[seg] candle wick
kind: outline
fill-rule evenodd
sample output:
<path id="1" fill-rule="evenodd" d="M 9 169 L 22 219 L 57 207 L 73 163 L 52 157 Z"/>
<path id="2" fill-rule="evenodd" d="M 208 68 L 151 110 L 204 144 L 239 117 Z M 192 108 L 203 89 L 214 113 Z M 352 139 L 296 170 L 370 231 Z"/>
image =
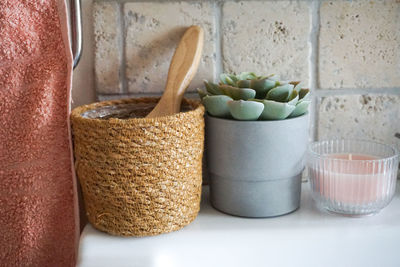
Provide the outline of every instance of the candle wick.
<path id="1" fill-rule="evenodd" d="M 352 154 L 350 152 L 349 156 L 349 160 L 352 160 Z"/>

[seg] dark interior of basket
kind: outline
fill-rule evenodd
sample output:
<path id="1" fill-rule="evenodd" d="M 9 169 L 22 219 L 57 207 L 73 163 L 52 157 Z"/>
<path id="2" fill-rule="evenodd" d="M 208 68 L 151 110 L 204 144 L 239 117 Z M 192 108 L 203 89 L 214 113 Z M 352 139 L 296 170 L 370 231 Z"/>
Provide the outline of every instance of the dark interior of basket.
<path id="1" fill-rule="evenodd" d="M 140 118 L 144 117 L 151 112 L 154 107 L 155 107 L 156 103 L 144 103 L 138 102 L 140 103 L 122 103 L 118 104 L 99 107 L 95 109 L 89 110 L 81 114 L 83 118 L 98 119 L 103 119 L 116 118 L 121 119 Z M 187 103 L 183 101 L 181 108 L 181 112 L 192 110 L 192 107 Z"/>

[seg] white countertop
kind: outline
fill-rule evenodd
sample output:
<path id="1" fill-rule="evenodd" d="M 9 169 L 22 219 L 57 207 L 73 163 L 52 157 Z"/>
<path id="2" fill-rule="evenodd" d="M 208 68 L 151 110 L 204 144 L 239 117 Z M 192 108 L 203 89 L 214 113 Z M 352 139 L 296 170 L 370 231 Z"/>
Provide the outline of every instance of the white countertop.
<path id="1" fill-rule="evenodd" d="M 208 187 L 204 188 L 200 213 L 194 222 L 179 231 L 153 237 L 138 238 L 128 237 L 115 237 L 96 230 L 90 225 L 86 226 L 81 236 L 78 267 L 123 267 L 127 266 L 148 267 L 193 267 L 202 266 L 206 267 L 264 266 L 309 266 L 338 267 L 347 266 L 396 267 L 400 266 L 400 187 L 398 183 L 394 200 L 377 215 L 363 218 L 348 218 L 319 211 L 312 201 L 307 183 L 302 184 L 302 193 L 301 208 L 295 212 L 281 217 L 262 219 L 239 218 L 221 213 L 209 206 Z"/>

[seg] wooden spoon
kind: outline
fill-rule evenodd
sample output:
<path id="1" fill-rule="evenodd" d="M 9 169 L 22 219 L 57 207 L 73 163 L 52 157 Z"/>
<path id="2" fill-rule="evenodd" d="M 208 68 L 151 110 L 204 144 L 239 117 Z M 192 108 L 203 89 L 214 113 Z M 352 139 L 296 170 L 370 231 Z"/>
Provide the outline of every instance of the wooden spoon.
<path id="1" fill-rule="evenodd" d="M 185 32 L 176 50 L 171 62 L 166 85 L 165 90 L 159 102 L 154 108 L 146 117 L 151 118 L 175 114 L 180 111 L 181 102 L 185 91 L 195 75 L 200 62 L 204 38 L 204 30 L 198 26 L 191 26 Z"/>

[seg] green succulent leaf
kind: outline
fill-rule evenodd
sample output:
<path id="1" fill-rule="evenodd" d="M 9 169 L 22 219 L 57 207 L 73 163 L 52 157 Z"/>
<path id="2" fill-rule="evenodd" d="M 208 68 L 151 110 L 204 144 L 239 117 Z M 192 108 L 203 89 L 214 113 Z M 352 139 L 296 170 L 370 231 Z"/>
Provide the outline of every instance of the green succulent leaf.
<path id="1" fill-rule="evenodd" d="M 224 73 L 221 73 L 220 76 L 220 82 L 224 84 L 227 84 L 226 77 L 228 77 L 228 75 Z"/>
<path id="2" fill-rule="evenodd" d="M 220 75 L 220 79 L 221 83 L 233 86 L 236 86 L 236 83 L 238 80 L 235 75 L 231 75 L 223 73 Z"/>
<path id="3" fill-rule="evenodd" d="M 291 105 L 287 103 L 283 103 L 269 100 L 261 100 L 264 105 L 264 109 L 261 115 L 260 114 L 260 119 L 265 120 L 282 120 L 286 118 L 294 111 L 295 107 L 294 105 Z"/>
<path id="4" fill-rule="evenodd" d="M 218 88 L 223 92 L 223 94 L 230 96 L 232 99 L 237 100 L 247 100 L 255 97 L 256 93 L 256 91 L 252 89 L 248 88 L 240 88 L 227 85 L 222 85 Z"/>
<path id="5" fill-rule="evenodd" d="M 208 93 L 212 95 L 220 95 L 223 93 L 219 90 L 219 86 L 218 85 L 211 82 L 204 81 L 205 86 Z"/>
<path id="6" fill-rule="evenodd" d="M 230 80 L 229 83 L 229 84 L 233 86 L 237 86 L 237 82 L 239 79 L 234 75 L 229 75 Z"/>
<path id="7" fill-rule="evenodd" d="M 237 83 L 238 87 L 241 88 L 250 88 L 251 80 L 239 80 Z"/>
<path id="8" fill-rule="evenodd" d="M 230 112 L 228 107 L 227 102 L 232 100 L 233 99 L 228 96 L 224 95 L 214 95 L 210 96 L 205 96 L 202 100 L 203 103 L 208 113 L 210 113 L 212 116 L 224 118 L 229 118 L 230 116 Z"/>
<path id="9" fill-rule="evenodd" d="M 310 90 L 308 89 L 303 89 L 305 88 L 299 90 L 299 99 L 304 99 L 304 100 L 308 99 L 308 98 L 310 95 Z"/>
<path id="10" fill-rule="evenodd" d="M 201 88 L 197 88 L 197 91 L 201 100 L 206 96 L 209 95 L 207 91 L 206 90 Z"/>
<path id="11" fill-rule="evenodd" d="M 236 85 L 233 79 L 230 79 L 232 78 L 228 76 L 224 79 L 226 80 L 226 84 L 233 86 L 235 86 Z"/>
<path id="12" fill-rule="evenodd" d="M 269 74 L 271 75 L 261 76 L 259 76 L 256 78 L 261 80 L 264 79 L 268 79 L 276 75 L 274 74 Z M 276 81 L 277 80 L 273 78 L 270 80 L 272 80 Z"/>
<path id="13" fill-rule="evenodd" d="M 289 117 L 296 117 L 305 114 L 308 110 L 309 105 L 311 101 L 305 100 L 301 101 L 299 101 L 295 107 L 295 108 L 292 113 L 291 113 Z"/>
<path id="14" fill-rule="evenodd" d="M 297 83 L 296 81 L 296 83 L 298 84 L 294 85 L 294 89 L 293 90 L 298 92 L 299 93 L 301 89 L 302 86 L 300 82 Z"/>
<path id="15" fill-rule="evenodd" d="M 288 104 L 295 106 L 297 103 L 299 99 L 299 96 L 297 91 L 293 90 L 290 96 L 289 97 Z"/>
<path id="16" fill-rule="evenodd" d="M 287 102 L 293 90 L 294 86 L 291 84 L 283 84 L 283 85 L 275 87 L 268 92 L 266 98 L 267 100 L 271 100 L 279 102 Z"/>
<path id="17" fill-rule="evenodd" d="M 256 98 L 262 99 L 260 98 L 265 98 L 267 94 L 270 90 L 276 86 L 276 81 L 271 80 L 267 79 L 255 79 L 250 81 L 250 88 L 254 89 L 256 92 Z"/>
<path id="18" fill-rule="evenodd" d="M 257 77 L 257 75 L 253 72 L 243 72 L 238 75 L 237 76 L 238 80 L 249 80 L 256 79 Z"/>
<path id="19" fill-rule="evenodd" d="M 237 119 L 238 120 L 257 120 L 262 112 L 263 112 L 264 106 L 262 103 L 251 101 L 237 100 L 239 101 L 228 101 L 228 107 L 233 118 Z"/>
<path id="20" fill-rule="evenodd" d="M 232 79 L 236 82 L 240 79 L 236 76 L 238 75 L 232 74 L 231 74 L 228 76 L 232 78 L 230 79 Z"/>

